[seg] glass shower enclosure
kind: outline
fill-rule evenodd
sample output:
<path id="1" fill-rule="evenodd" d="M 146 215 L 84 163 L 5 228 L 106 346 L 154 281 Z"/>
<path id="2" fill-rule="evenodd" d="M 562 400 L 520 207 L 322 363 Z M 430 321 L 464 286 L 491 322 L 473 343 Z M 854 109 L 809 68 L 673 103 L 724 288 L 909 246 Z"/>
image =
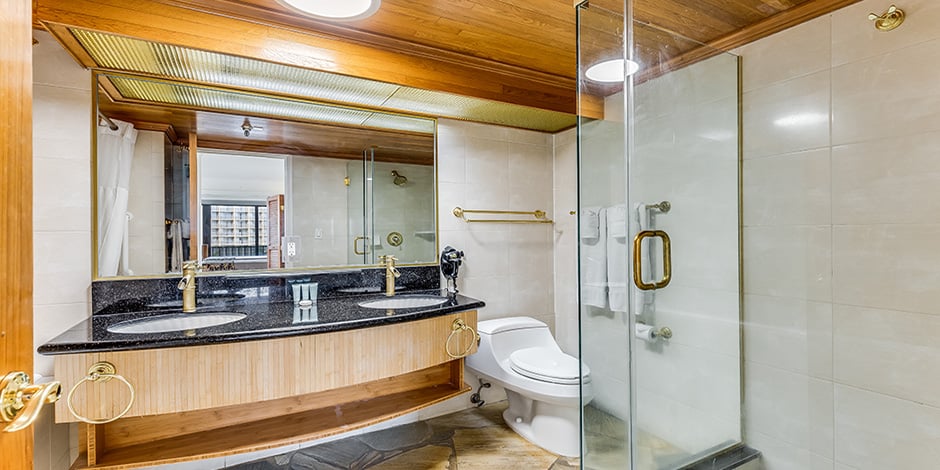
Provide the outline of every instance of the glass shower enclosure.
<path id="1" fill-rule="evenodd" d="M 579 108 L 578 139 L 579 181 L 580 356 L 591 377 L 582 384 L 583 428 L 582 465 L 584 469 L 681 469 L 741 443 L 742 351 L 741 332 L 739 59 L 646 23 L 633 22 L 630 1 L 584 3 L 578 6 Z M 616 73 L 605 78 L 604 64 Z"/>

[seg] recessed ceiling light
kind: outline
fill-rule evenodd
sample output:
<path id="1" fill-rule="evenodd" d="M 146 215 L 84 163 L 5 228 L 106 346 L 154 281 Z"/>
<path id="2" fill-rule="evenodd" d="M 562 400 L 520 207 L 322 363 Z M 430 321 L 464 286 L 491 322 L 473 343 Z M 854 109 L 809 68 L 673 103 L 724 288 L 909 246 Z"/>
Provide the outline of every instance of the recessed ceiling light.
<path id="1" fill-rule="evenodd" d="M 369 17 L 377 11 L 382 0 L 276 0 L 279 2 L 301 13 L 318 19 L 330 21 L 351 21 L 360 20 Z"/>
<path id="2" fill-rule="evenodd" d="M 639 64 L 631 60 L 619 59 L 613 59 L 597 63 L 589 67 L 585 72 L 585 76 L 592 81 L 603 82 L 620 82 L 627 76 L 634 74 L 639 68 Z"/>

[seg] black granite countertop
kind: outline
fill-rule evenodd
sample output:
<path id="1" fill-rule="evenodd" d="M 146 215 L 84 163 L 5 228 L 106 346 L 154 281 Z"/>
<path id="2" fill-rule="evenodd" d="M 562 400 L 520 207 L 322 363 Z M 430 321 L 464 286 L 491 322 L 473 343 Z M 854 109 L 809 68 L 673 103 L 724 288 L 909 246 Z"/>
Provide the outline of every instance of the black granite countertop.
<path id="1" fill-rule="evenodd" d="M 197 313 L 234 312 L 245 314 L 245 318 L 232 323 L 192 330 L 141 334 L 110 333 L 107 328 L 121 322 L 157 315 L 180 313 L 178 308 L 156 308 L 144 311 L 94 315 L 38 348 L 38 352 L 49 355 L 132 350 L 192 346 L 277 338 L 356 329 L 424 319 L 483 307 L 485 302 L 460 295 L 451 296 L 442 304 L 425 307 L 389 310 L 359 307 L 359 302 L 387 298 L 382 294 L 320 298 L 312 308 L 301 308 L 291 301 L 262 302 L 249 298 L 225 298 L 198 308 Z M 404 293 L 395 296 L 424 295 L 447 296 L 441 290 L 423 290 Z"/>

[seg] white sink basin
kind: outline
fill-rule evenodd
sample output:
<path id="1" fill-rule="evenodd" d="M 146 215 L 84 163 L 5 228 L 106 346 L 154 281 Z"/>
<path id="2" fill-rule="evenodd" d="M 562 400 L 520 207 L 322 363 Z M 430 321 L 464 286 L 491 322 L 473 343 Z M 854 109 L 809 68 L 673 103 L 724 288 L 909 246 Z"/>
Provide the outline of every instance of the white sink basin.
<path id="1" fill-rule="evenodd" d="M 161 315 L 142 319 L 130 320 L 114 324 L 107 328 L 107 332 L 126 334 L 141 334 L 180 331 L 197 329 L 226 324 L 241 320 L 247 316 L 241 313 L 225 312 L 214 312 L 201 314 L 175 314 Z"/>
<path id="2" fill-rule="evenodd" d="M 376 300 L 360 302 L 359 306 L 367 308 L 378 309 L 403 309 L 425 307 L 437 305 L 447 302 L 448 298 L 444 297 L 430 296 L 400 296 Z"/>

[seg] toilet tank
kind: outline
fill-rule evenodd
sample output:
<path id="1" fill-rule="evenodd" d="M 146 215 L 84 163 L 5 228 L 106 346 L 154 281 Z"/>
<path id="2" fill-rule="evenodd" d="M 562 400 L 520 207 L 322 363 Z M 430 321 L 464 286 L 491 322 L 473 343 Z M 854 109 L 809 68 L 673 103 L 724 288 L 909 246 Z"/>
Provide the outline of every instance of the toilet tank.
<path id="1" fill-rule="evenodd" d="M 547 325 L 541 321 L 528 317 L 511 317 L 498 319 L 482 321 L 478 323 L 478 331 L 481 336 L 481 348 L 490 347 L 495 358 L 500 361 L 507 359 L 512 352 L 520 349 L 532 347 L 547 347 L 559 349 Z"/>

